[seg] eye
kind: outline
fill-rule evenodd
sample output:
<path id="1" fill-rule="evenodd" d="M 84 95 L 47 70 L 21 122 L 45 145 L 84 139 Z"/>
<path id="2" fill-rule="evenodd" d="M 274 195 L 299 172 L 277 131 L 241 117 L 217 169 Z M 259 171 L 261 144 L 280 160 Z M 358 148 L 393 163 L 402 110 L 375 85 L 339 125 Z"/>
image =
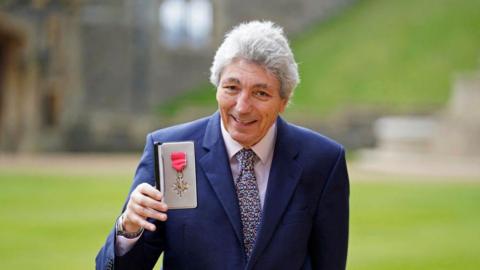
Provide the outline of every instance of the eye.
<path id="1" fill-rule="evenodd" d="M 272 96 L 267 92 L 262 90 L 261 90 L 259 90 L 255 92 L 254 95 L 261 98 L 267 98 Z"/>
<path id="2" fill-rule="evenodd" d="M 223 85 L 223 87 L 222 85 L 223 89 L 227 90 L 228 92 L 232 92 L 237 90 L 239 88 L 235 85 Z"/>

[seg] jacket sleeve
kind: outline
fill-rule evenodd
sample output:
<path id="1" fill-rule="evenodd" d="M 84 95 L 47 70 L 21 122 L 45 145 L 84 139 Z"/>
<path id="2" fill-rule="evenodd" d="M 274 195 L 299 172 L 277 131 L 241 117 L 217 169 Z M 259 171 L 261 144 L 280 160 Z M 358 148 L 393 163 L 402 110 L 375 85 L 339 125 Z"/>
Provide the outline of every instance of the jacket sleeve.
<path id="1" fill-rule="evenodd" d="M 163 223 L 159 221 L 149 220 L 157 225 L 157 231 L 153 232 L 145 231 L 130 251 L 122 256 L 117 256 L 115 252 L 115 228 L 110 232 L 104 245 L 99 252 L 96 258 L 96 270 L 119 269 L 152 269 L 157 261 L 164 248 L 164 230 Z M 153 186 L 155 185 L 154 166 L 154 147 L 152 135 L 147 135 L 146 145 L 141 159 L 136 171 L 133 183 L 123 208 L 122 212 L 124 211 L 132 191 L 141 183 L 148 183 Z"/>
<path id="2" fill-rule="evenodd" d="M 115 257 L 114 248 L 114 235 L 115 233 L 113 229 L 108 236 L 105 244 L 102 248 L 98 254 L 96 258 L 96 269 L 99 270 L 109 270 L 114 269 L 114 261 Z"/>
<path id="3" fill-rule="evenodd" d="M 336 161 L 331 171 L 323 189 L 316 212 L 309 246 L 312 269 L 344 270 L 346 265 L 348 241 L 349 213 L 349 182 L 344 151 L 341 147 Z"/>

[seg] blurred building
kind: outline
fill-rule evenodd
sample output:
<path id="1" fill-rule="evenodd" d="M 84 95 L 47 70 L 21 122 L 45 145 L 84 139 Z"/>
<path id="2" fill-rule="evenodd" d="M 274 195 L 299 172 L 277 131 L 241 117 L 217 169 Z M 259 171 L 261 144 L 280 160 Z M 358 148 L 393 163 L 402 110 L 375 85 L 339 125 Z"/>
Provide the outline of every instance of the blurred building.
<path id="1" fill-rule="evenodd" d="M 226 31 L 239 22 L 255 19 L 266 19 L 274 21 L 285 27 L 288 33 L 292 34 L 339 11 L 353 0 L 270 0 L 266 1 L 202 0 L 6 0 L 0 2 L 0 151 L 19 152 L 46 151 L 103 151 L 137 149 L 143 145 L 146 132 L 160 126 L 153 113 L 156 108 L 182 92 L 208 80 L 209 67 L 215 50 Z"/>

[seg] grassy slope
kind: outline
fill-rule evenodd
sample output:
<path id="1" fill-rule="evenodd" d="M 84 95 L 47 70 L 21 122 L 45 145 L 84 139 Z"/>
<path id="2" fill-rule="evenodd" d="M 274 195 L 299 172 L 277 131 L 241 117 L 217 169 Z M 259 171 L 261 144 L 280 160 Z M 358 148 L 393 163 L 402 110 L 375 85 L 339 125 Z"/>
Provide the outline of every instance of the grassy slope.
<path id="1" fill-rule="evenodd" d="M 410 182 L 388 181 L 371 183 L 353 182 L 351 190 L 351 228 L 349 258 L 349 270 L 417 269 L 421 270 L 456 269 L 480 269 L 480 264 L 477 252 L 480 248 L 479 236 L 480 218 L 480 184 L 442 183 L 418 183 Z M 53 173 L 53 168 L 51 173 L 36 174 L 23 171 L 0 172 L 0 214 L 2 218 L 0 236 L 0 269 L 93 269 L 94 257 L 112 226 L 122 204 L 130 183 L 130 175 L 106 174 L 102 176 L 84 176 Z"/>
<path id="2" fill-rule="evenodd" d="M 319 24 L 292 39 L 292 46 L 300 67 L 302 82 L 295 95 L 292 111 L 311 111 L 322 114 L 327 114 L 353 106 L 377 107 L 397 112 L 426 110 L 444 105 L 450 92 L 453 75 L 457 72 L 478 68 L 480 56 L 480 0 L 407 0 L 403 1 L 385 0 L 361 0 L 344 12 L 324 23 Z M 180 110 L 182 106 L 201 105 L 215 107 L 214 93 L 211 86 L 200 86 L 197 91 L 180 97 L 166 105 L 161 111 L 168 115 Z"/>
<path id="3" fill-rule="evenodd" d="M 418 110 L 418 107 L 436 107 L 445 103 L 449 95 L 452 77 L 456 72 L 477 68 L 480 57 L 480 2 L 475 0 L 440 0 L 436 1 L 424 0 L 389 1 L 367 0 L 358 3 L 342 15 L 305 33 L 292 44 L 303 75 L 303 81 L 298 90 L 295 101 L 299 106 L 322 112 L 330 112 L 338 106 L 363 105 L 378 106 L 395 110 Z"/>

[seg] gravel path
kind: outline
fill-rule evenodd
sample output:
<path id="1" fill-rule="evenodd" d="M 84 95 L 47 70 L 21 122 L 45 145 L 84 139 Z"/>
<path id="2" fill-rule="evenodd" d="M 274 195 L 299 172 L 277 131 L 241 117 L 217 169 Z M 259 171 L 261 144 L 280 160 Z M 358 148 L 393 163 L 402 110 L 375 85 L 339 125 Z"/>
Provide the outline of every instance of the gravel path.
<path id="1" fill-rule="evenodd" d="M 140 158 L 140 154 L 100 154 L 96 153 L 88 154 L 72 154 L 68 153 L 58 154 L 18 155 L 6 154 L 0 154 L 0 170 L 7 171 L 11 171 L 28 170 L 32 172 L 44 173 L 54 171 L 58 173 L 87 174 L 109 174 L 114 173 L 125 174 L 125 173 L 133 175 Z"/>
<path id="2" fill-rule="evenodd" d="M 375 155 L 367 153 L 362 153 L 359 159 L 348 164 L 351 181 L 388 180 L 411 181 L 447 181 L 480 182 L 480 158 L 469 158 L 408 155 Z M 19 155 L 0 153 L 0 171 L 11 172 L 28 170 L 33 173 L 49 173 L 53 172 L 86 175 L 97 174 L 127 174 L 134 175 L 141 154 L 101 154 L 97 153 L 85 154 L 73 154 L 69 153 L 57 154 Z"/>

